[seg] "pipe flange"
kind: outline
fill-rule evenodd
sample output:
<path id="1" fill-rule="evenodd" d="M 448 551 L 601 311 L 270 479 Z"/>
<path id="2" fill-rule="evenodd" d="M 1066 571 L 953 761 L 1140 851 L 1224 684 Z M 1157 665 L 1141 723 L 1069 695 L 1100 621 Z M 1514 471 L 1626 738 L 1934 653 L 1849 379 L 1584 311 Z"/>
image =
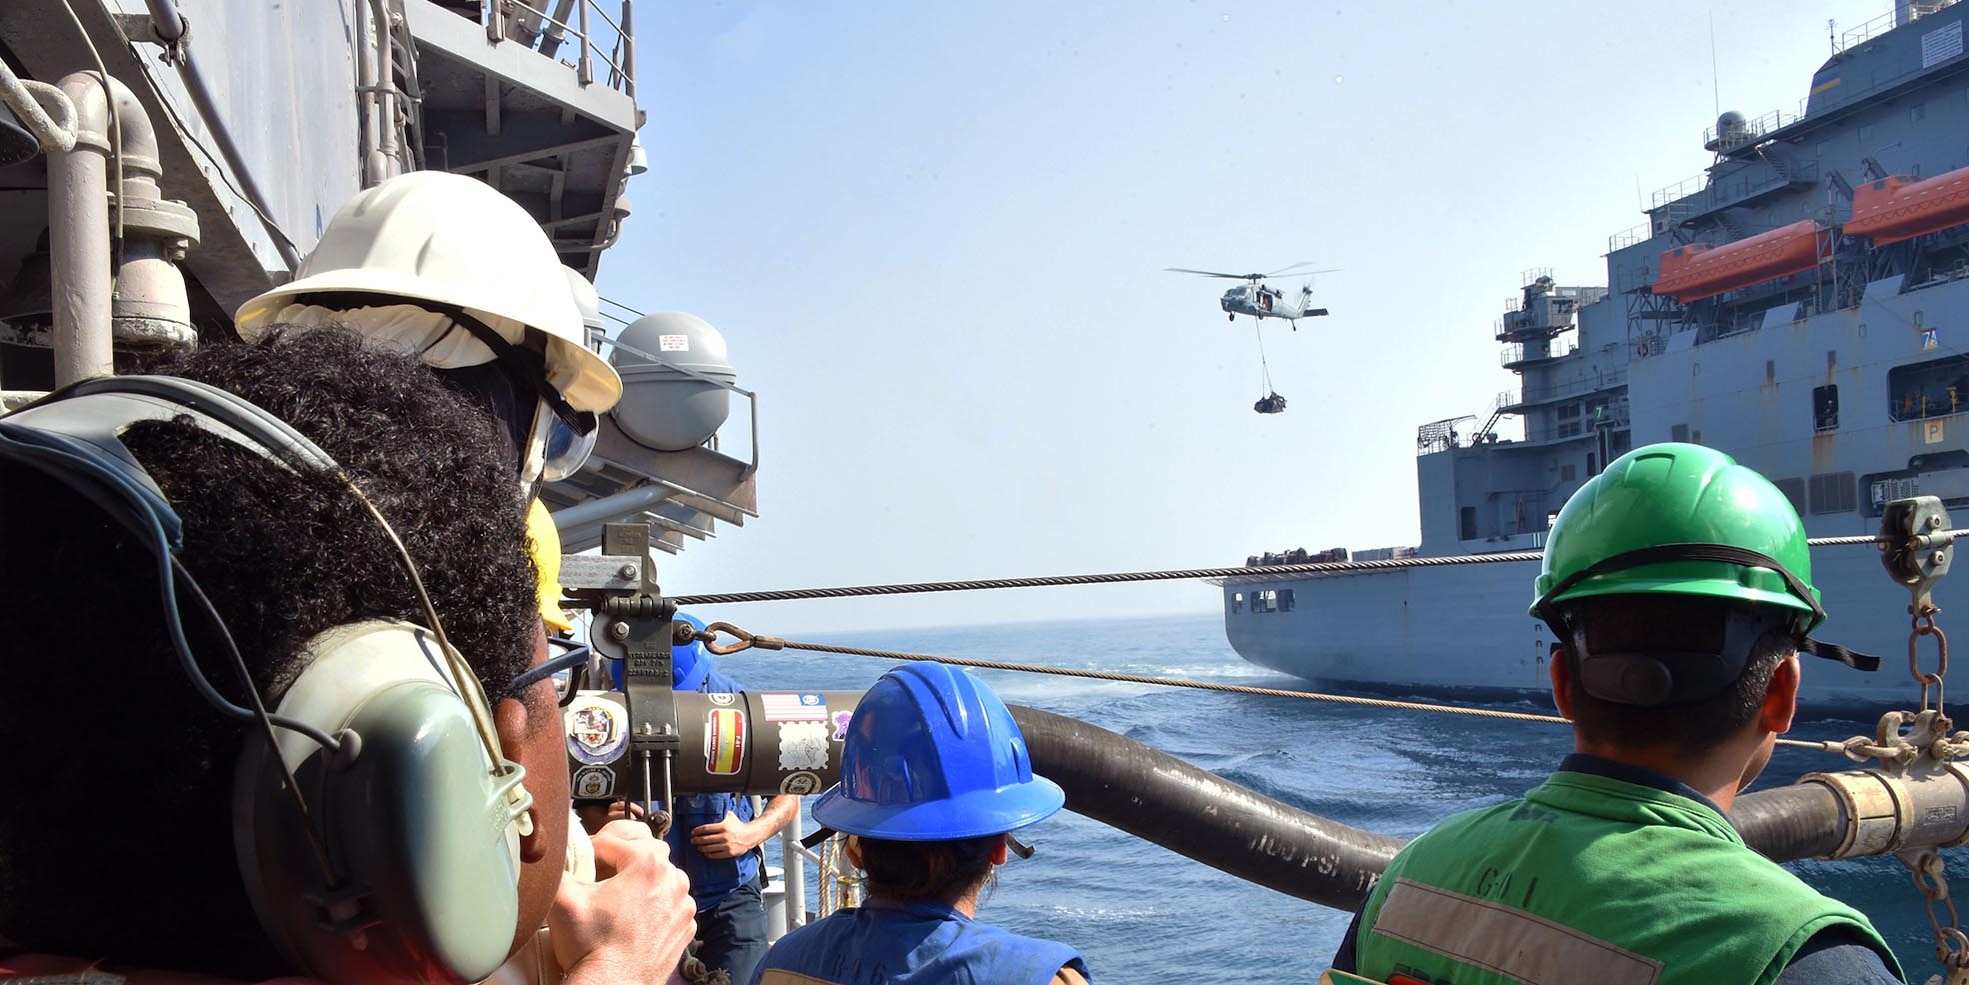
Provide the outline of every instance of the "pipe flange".
<path id="1" fill-rule="evenodd" d="M 1958 761 L 1951 761 L 1943 764 L 1943 770 L 1961 784 L 1963 792 L 1963 801 L 1969 804 L 1969 767 Z M 1966 826 L 1962 835 L 1940 846 L 1942 848 L 1954 848 L 1969 843 L 1969 826 Z"/>
<path id="2" fill-rule="evenodd" d="M 142 316 L 117 316 L 112 319 L 112 339 L 120 347 L 152 349 L 168 347 L 195 347 L 198 341 L 197 330 L 189 324 L 168 319 Z"/>
<path id="3" fill-rule="evenodd" d="M 1891 854 L 1903 845 L 1912 826 L 1912 804 L 1901 780 L 1875 771 L 1846 771 L 1838 773 L 1810 773 L 1800 778 L 1800 782 L 1818 783 L 1830 789 L 1839 801 L 1847 817 L 1846 831 L 1840 847 L 1827 857 L 1842 858 L 1858 855 Z"/>
<path id="4" fill-rule="evenodd" d="M 183 240 L 185 249 L 197 245 L 199 238 L 198 218 L 194 210 L 181 201 L 158 199 L 141 199 L 126 197 L 122 204 L 122 219 L 126 233 L 133 232 L 158 238 Z"/>

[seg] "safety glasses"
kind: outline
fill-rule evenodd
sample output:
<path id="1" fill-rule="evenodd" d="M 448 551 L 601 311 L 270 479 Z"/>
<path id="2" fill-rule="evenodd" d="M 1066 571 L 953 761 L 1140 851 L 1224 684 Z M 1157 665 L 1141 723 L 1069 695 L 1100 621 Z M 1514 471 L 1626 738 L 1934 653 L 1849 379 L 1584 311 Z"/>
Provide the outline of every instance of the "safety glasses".
<path id="1" fill-rule="evenodd" d="M 545 482 L 558 482 L 576 474 L 592 453 L 599 431 L 596 426 L 595 415 L 575 412 L 579 416 L 586 417 L 586 421 L 570 421 L 543 399 L 535 413 L 534 440 L 542 455 L 541 479 Z"/>
<path id="2" fill-rule="evenodd" d="M 592 648 L 570 638 L 554 637 L 549 639 L 549 644 L 566 648 L 564 652 L 515 676 L 499 697 L 518 699 L 532 686 L 544 679 L 551 679 L 555 690 L 557 706 L 567 707 L 577 692 L 587 686 L 589 665 L 592 661 Z"/>

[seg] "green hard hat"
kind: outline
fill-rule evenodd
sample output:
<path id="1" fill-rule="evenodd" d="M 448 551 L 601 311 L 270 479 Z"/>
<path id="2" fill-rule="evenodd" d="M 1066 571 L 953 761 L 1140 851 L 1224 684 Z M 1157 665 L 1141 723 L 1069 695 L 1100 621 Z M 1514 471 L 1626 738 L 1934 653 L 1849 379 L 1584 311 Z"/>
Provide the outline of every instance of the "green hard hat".
<path id="1" fill-rule="evenodd" d="M 1685 443 L 1659 443 L 1638 448 L 1616 459 L 1569 498 L 1549 533 L 1531 614 L 1554 623 L 1559 603 L 1587 597 L 1644 594 L 1689 595 L 1783 607 L 1799 612 L 1798 632 L 1808 632 L 1825 618 L 1818 590 L 1810 585 L 1811 560 L 1802 521 L 1785 495 L 1762 475 L 1714 449 Z"/>

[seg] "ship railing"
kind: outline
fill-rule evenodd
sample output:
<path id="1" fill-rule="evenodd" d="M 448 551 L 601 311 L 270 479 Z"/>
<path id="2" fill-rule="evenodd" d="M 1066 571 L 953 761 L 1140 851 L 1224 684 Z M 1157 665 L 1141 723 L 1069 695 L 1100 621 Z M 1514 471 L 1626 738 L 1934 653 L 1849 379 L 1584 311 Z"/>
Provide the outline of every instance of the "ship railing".
<path id="1" fill-rule="evenodd" d="M 1613 253 L 1653 238 L 1654 234 L 1652 223 L 1644 223 L 1627 230 L 1613 234 L 1608 241 L 1608 253 Z"/>
<path id="2" fill-rule="evenodd" d="M 1901 11 L 1892 9 L 1842 33 L 1835 50 L 1835 54 L 1890 31 L 1897 26 Z M 1913 0 L 1904 4 L 1896 4 L 1897 8 L 1904 5 L 1910 22 L 1933 14 L 1954 4 L 1956 0 Z"/>
<path id="3" fill-rule="evenodd" d="M 1703 147 L 1721 153 L 1759 141 L 1767 134 L 1794 123 L 1805 115 L 1805 103 L 1801 100 L 1796 112 L 1773 110 L 1759 117 L 1747 121 L 1726 131 L 1713 126 L 1704 129 Z"/>
<path id="4" fill-rule="evenodd" d="M 1665 187 L 1654 192 L 1651 198 L 1652 208 L 1657 209 L 1701 191 L 1708 186 L 1709 175 L 1704 172 Z"/>
<path id="5" fill-rule="evenodd" d="M 633 0 L 624 0 L 606 5 L 617 7 L 617 16 L 610 17 L 603 0 L 554 0 L 552 13 L 544 9 L 549 0 L 535 0 L 539 8 L 521 0 L 499 0 L 485 4 L 485 28 L 491 41 L 512 40 L 538 46 L 540 53 L 555 58 L 561 45 L 572 39 L 577 49 L 576 70 L 579 83 L 585 87 L 597 81 L 597 64 L 607 70 L 604 84 L 633 98 L 636 94 L 633 22 Z"/>
<path id="6" fill-rule="evenodd" d="M 1611 370 L 1597 373 L 1590 377 L 1542 387 L 1525 387 L 1517 391 L 1511 405 L 1516 405 L 1556 399 L 1621 385 L 1626 382 L 1626 370 Z"/>
<path id="7" fill-rule="evenodd" d="M 1843 51 L 1887 32 L 1896 26 L 1898 11 L 1890 10 L 1841 33 L 1836 51 Z"/>
<path id="8" fill-rule="evenodd" d="M 1417 436 L 1417 454 L 1422 455 L 1444 451 L 1457 447 L 1466 436 L 1475 436 L 1476 415 L 1465 415 L 1458 417 L 1429 422 L 1418 427 Z"/>

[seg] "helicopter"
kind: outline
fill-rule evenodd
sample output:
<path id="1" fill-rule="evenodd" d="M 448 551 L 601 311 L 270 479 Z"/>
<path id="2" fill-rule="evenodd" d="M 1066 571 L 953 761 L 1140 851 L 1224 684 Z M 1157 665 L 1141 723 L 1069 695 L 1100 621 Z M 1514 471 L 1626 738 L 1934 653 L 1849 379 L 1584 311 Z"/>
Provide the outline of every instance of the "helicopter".
<path id="1" fill-rule="evenodd" d="M 1222 279 L 1245 280 L 1246 284 L 1228 289 L 1220 299 L 1220 306 L 1232 322 L 1240 314 L 1250 315 L 1255 319 L 1282 318 L 1288 321 L 1296 332 L 1296 319 L 1329 315 L 1328 309 L 1312 307 L 1312 290 L 1310 283 L 1303 285 L 1296 297 L 1290 297 L 1281 289 L 1265 283 L 1268 279 L 1309 266 L 1311 262 L 1300 262 L 1270 273 L 1239 274 L 1181 268 L 1164 268 L 1169 271 Z M 1302 272 L 1309 279 L 1313 274 L 1335 272 L 1335 268 Z"/>

